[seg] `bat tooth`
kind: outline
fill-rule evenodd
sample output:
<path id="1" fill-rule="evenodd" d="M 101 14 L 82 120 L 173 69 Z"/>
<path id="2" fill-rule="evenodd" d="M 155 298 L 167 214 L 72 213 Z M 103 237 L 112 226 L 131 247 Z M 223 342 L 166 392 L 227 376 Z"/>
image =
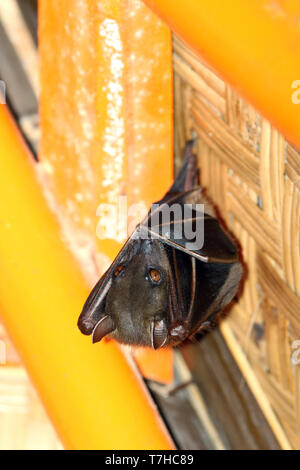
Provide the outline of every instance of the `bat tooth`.
<path id="1" fill-rule="evenodd" d="M 92 336 L 92 343 L 96 343 L 102 340 L 103 337 L 110 333 L 115 329 L 115 325 L 113 320 L 110 316 L 106 315 L 97 323 L 93 331 Z"/>
<path id="2" fill-rule="evenodd" d="M 153 321 L 151 325 L 151 342 L 152 346 L 155 350 L 164 346 L 167 340 L 168 336 L 168 331 L 163 320 L 158 320 L 160 321 Z"/>

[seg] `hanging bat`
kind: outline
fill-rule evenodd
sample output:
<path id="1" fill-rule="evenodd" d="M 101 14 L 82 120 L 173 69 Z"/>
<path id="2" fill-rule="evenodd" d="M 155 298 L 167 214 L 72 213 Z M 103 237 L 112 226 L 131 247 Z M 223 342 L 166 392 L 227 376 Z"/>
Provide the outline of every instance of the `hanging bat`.
<path id="1" fill-rule="evenodd" d="M 170 189 L 159 203 L 154 204 L 143 222 L 138 225 L 110 267 L 94 287 L 85 303 L 78 321 L 78 327 L 83 334 L 91 335 L 94 343 L 108 335 L 121 343 L 151 347 L 156 349 L 166 346 L 176 346 L 199 331 L 204 325 L 208 325 L 216 315 L 228 305 L 236 294 L 242 277 L 242 268 L 237 247 L 216 216 L 212 207 L 203 194 L 202 188 L 197 185 L 198 170 L 195 156 L 192 152 L 193 141 L 189 141 L 186 146 L 184 159 L 182 168 Z M 184 215 L 179 218 L 169 211 L 170 216 L 169 225 L 162 221 L 162 214 L 175 205 Z M 193 242 L 197 234 L 193 229 L 201 223 L 203 239 L 199 246 Z M 204 210 L 200 211 L 195 208 L 195 200 L 204 204 Z M 184 229 L 187 225 L 194 238 L 186 235 Z M 186 207 L 190 208 L 187 217 L 184 211 Z"/>

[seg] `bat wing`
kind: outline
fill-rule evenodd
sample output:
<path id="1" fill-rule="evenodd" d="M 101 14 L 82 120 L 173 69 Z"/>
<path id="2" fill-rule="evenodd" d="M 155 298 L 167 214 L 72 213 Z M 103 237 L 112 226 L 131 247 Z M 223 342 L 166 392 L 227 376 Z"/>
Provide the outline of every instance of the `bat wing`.
<path id="1" fill-rule="evenodd" d="M 160 239 L 164 243 L 184 252 L 189 255 L 203 262 L 228 263 L 233 263 L 239 260 L 239 255 L 235 244 L 214 215 L 214 210 L 204 196 L 201 187 L 197 186 L 198 180 L 197 158 L 192 151 L 194 140 L 190 140 L 186 145 L 182 167 L 173 184 L 169 190 L 161 200 L 153 204 L 148 215 L 141 224 L 141 229 L 151 237 Z M 204 210 L 195 204 L 204 203 Z M 192 200 L 194 204 L 188 204 Z M 170 211 L 174 207 L 174 212 Z"/>
<path id="2" fill-rule="evenodd" d="M 214 263 L 216 271 L 221 268 L 220 264 L 225 263 L 231 269 L 230 265 L 239 262 L 239 255 L 236 246 L 213 213 L 209 210 L 200 211 L 195 205 L 187 204 L 190 199 L 201 202 L 201 196 L 202 188 L 193 186 L 197 183 L 197 166 L 196 157 L 192 153 L 193 142 L 189 141 L 186 148 L 183 166 L 172 186 L 163 199 L 154 204 L 144 221 L 139 225 L 123 247 L 109 268 L 96 284 L 85 303 L 78 321 L 78 328 L 86 335 L 93 334 L 98 325 L 100 331 L 98 336 L 103 336 L 103 328 L 108 332 L 112 327 L 105 319 L 105 306 L 107 294 L 112 285 L 114 273 L 117 267 L 129 263 L 137 253 L 144 238 L 151 238 L 158 239 L 163 243 L 175 249 L 181 260 L 183 253 L 190 256 L 181 262 L 181 269 L 174 269 L 174 279 L 182 270 L 182 266 L 191 264 L 191 272 L 193 300 L 189 308 L 191 317 L 193 306 L 196 302 L 196 278 L 195 259 L 200 261 L 207 266 L 202 266 L 203 271 L 202 280 L 206 272 L 205 268 L 210 269 L 208 263 Z M 173 307 L 173 317 L 178 316 L 175 287 L 169 304 Z M 218 277 L 221 285 L 225 284 L 226 275 L 222 272 Z M 177 212 L 173 217 L 169 209 L 175 204 Z M 167 214 L 167 225 L 163 219 Z M 172 259 L 176 260 L 176 255 L 172 254 Z M 208 279 L 207 286 L 212 283 Z M 198 237 L 200 232 L 200 239 L 200 244 Z M 239 276 L 235 275 L 235 280 Z"/>
<path id="3" fill-rule="evenodd" d="M 235 263 L 239 258 L 237 247 L 228 234 L 221 225 L 218 219 L 205 212 L 199 209 L 197 205 L 193 205 L 186 203 L 186 199 L 192 195 L 202 191 L 199 187 L 192 190 L 178 193 L 168 192 L 166 196 L 160 201 L 153 205 L 148 215 L 141 225 L 144 231 L 148 231 L 149 237 L 157 238 L 164 243 L 184 252 L 189 255 L 203 262 L 228 263 Z"/>
<path id="4" fill-rule="evenodd" d="M 184 157 L 182 166 L 174 182 L 166 196 L 170 193 L 176 193 L 190 190 L 198 185 L 198 176 L 197 157 L 192 151 L 195 141 L 196 140 L 191 140 L 186 143 L 184 154 Z"/>

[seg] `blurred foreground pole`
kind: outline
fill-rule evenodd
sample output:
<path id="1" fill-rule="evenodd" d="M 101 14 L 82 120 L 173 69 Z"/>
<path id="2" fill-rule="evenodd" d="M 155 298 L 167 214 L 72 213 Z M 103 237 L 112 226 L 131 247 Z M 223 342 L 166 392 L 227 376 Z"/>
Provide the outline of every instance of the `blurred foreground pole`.
<path id="1" fill-rule="evenodd" d="M 39 38 L 41 93 L 41 129 L 42 133 L 40 159 L 56 209 L 72 237 L 72 245 L 85 253 L 84 268 L 88 267 L 92 260 L 97 263 L 98 274 L 104 272 L 117 253 L 127 237 L 114 232 L 120 219 L 101 217 L 103 205 L 112 205 L 120 216 L 117 208 L 128 206 L 128 224 L 135 225 L 142 219 L 141 210 L 148 210 L 152 202 L 159 200 L 169 187 L 173 178 L 172 91 L 172 53 L 170 29 L 140 0 L 65 0 L 61 3 L 54 0 L 39 0 Z M 153 351 L 146 350 L 137 355 L 140 369 L 152 379 L 168 382 L 172 379 L 172 350 Z M 103 239 L 98 235 L 106 229 L 115 239 Z M 97 275 L 91 281 L 96 282 Z"/>
<path id="2" fill-rule="evenodd" d="M 138 377 L 131 368 L 115 342 L 104 342 L 97 348 L 78 331 L 76 324 L 78 315 L 89 289 L 76 262 L 64 243 L 58 224 L 47 206 L 37 179 L 33 162 L 5 106 L 0 104 L 0 271 L 1 275 L 0 290 L 0 306 L 1 318 L 21 356 L 28 371 L 65 446 L 72 449 L 166 449 L 171 447 L 171 441 Z"/>

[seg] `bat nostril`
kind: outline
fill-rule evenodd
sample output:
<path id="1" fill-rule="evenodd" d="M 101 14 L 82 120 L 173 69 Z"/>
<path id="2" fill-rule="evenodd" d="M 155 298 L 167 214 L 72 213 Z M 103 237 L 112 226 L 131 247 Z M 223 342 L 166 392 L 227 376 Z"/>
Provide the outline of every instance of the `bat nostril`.
<path id="1" fill-rule="evenodd" d="M 81 332 L 82 333 L 86 335 L 90 335 L 92 332 L 94 325 L 90 321 L 84 320 L 79 320 L 77 326 L 78 324 L 78 327 Z"/>

